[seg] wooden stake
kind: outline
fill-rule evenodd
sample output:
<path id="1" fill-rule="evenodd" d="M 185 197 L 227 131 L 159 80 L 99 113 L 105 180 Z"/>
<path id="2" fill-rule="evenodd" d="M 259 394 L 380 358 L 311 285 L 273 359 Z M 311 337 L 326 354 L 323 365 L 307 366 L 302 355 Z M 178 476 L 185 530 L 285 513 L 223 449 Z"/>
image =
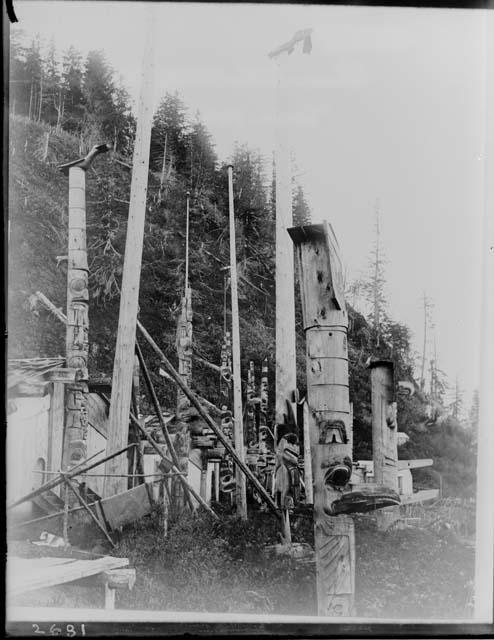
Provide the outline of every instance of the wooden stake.
<path id="1" fill-rule="evenodd" d="M 149 7 L 149 22 L 142 65 L 141 90 L 138 106 L 136 134 L 134 150 L 129 212 L 128 220 L 117 338 L 113 372 L 112 391 L 108 429 L 108 449 L 115 449 L 126 445 L 128 441 L 128 433 L 136 326 L 145 216 L 151 132 L 153 113 L 154 39 L 156 16 L 156 7 Z M 125 491 L 125 479 L 107 478 L 104 488 L 104 495 L 109 496 Z M 105 466 L 108 474 L 123 473 L 125 469 L 125 460 L 114 459 Z"/>
<path id="2" fill-rule="evenodd" d="M 331 228 L 326 224 L 295 228 L 288 230 L 296 247 L 299 268 L 304 328 L 306 333 L 307 365 L 307 400 L 309 408 L 312 467 L 314 479 L 314 516 L 318 611 L 319 615 L 340 616 L 353 616 L 354 606 L 355 558 L 354 526 L 350 516 L 332 516 L 332 503 L 340 498 L 342 489 L 348 484 L 352 471 L 350 436 L 351 425 L 350 420 L 347 336 L 348 318 L 342 293 L 342 274 L 338 248 Z"/>
<path id="3" fill-rule="evenodd" d="M 245 459 L 244 446 L 243 421 L 241 381 L 240 346 L 239 321 L 237 281 L 236 247 L 233 188 L 233 166 L 229 164 L 228 171 L 229 201 L 230 258 L 231 299 L 232 319 L 232 353 L 233 377 L 234 423 L 234 439 L 235 449 L 240 459 L 243 463 Z M 237 513 L 243 519 L 247 519 L 247 506 L 245 477 L 237 465 L 236 470 L 236 483 L 235 492 Z"/>

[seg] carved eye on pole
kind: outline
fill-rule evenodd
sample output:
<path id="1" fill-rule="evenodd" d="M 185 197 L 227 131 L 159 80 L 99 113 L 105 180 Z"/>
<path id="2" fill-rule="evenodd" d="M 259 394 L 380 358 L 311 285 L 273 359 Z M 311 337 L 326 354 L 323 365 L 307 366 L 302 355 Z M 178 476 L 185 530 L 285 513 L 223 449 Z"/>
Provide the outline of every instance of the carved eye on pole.
<path id="1" fill-rule="evenodd" d="M 347 459 L 342 463 L 337 462 L 330 466 L 326 472 L 324 478 L 324 483 L 328 488 L 339 487 L 343 487 L 348 484 L 352 473 L 351 460 L 348 464 Z"/>

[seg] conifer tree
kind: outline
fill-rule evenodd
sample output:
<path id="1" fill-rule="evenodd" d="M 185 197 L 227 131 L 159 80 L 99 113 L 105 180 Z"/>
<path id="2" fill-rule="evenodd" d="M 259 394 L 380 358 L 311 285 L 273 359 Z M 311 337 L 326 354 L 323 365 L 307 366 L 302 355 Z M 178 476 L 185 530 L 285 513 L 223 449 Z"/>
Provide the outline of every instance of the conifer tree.
<path id="1" fill-rule="evenodd" d="M 293 214 L 293 222 L 294 226 L 311 225 L 311 212 L 304 193 L 303 187 L 300 184 L 296 186 L 293 197 L 293 204 L 292 208 Z"/>
<path id="2" fill-rule="evenodd" d="M 384 267 L 385 261 L 384 252 L 381 243 L 379 211 L 376 206 L 375 221 L 375 237 L 369 260 L 370 273 L 363 283 L 363 289 L 365 297 L 370 306 L 369 318 L 372 325 L 375 344 L 378 349 L 381 345 L 381 340 L 385 327 L 387 319 L 387 315 L 386 311 L 387 303 L 385 292 L 385 284 Z"/>
<path id="3" fill-rule="evenodd" d="M 81 120 L 83 113 L 83 94 L 82 87 L 83 79 L 82 56 L 72 45 L 64 54 L 62 62 L 62 75 L 61 79 L 64 98 L 64 128 L 71 132 L 78 132 L 81 126 Z"/>

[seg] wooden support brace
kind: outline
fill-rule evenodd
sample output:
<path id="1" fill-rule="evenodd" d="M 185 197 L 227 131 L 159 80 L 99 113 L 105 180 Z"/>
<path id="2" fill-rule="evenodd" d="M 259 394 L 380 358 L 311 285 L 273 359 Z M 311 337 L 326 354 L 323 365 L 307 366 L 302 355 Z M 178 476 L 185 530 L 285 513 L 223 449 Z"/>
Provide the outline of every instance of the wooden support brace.
<path id="1" fill-rule="evenodd" d="M 170 437 L 169 433 L 162 415 L 162 411 L 148 370 L 139 345 L 136 339 L 135 346 L 136 352 L 150 396 L 166 442 L 167 446 L 175 467 L 180 470 L 180 465 L 179 460 Z M 189 485 L 187 483 L 183 484 L 184 488 L 186 488 L 186 496 L 189 506 L 193 511 L 193 504 L 190 497 L 188 489 Z"/>
<path id="2" fill-rule="evenodd" d="M 150 345 L 157 354 L 170 373 L 176 385 L 179 386 L 203 419 L 212 430 L 247 478 L 249 479 L 271 511 L 281 520 L 281 515 L 276 505 L 265 489 L 246 465 L 241 461 L 232 445 L 209 415 L 205 411 L 194 394 L 190 389 L 183 381 L 170 362 L 159 348 L 150 335 L 139 320 L 137 320 L 137 326 Z"/>

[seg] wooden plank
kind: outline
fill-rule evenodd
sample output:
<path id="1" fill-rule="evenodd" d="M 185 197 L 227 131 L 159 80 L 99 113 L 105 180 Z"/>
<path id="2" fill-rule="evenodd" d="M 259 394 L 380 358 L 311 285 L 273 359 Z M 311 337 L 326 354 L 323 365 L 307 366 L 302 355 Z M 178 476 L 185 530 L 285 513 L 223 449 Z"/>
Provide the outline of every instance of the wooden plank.
<path id="1" fill-rule="evenodd" d="M 90 426 L 94 428 L 99 433 L 107 439 L 108 427 L 108 407 L 104 400 L 97 394 L 89 392 L 87 399 L 88 422 Z"/>
<path id="2" fill-rule="evenodd" d="M 92 560 L 75 560 L 66 563 L 48 566 L 44 563 L 38 563 L 36 559 L 27 559 L 12 557 L 8 558 L 7 565 L 7 592 L 11 597 L 25 592 L 69 582 L 97 574 L 107 570 L 128 566 L 129 562 L 128 558 L 105 557 Z"/>
<path id="3" fill-rule="evenodd" d="M 145 49 L 142 62 L 140 98 L 138 103 L 136 133 L 134 149 L 129 211 L 122 281 L 118 329 L 112 381 L 112 390 L 108 434 L 108 450 L 114 450 L 126 445 L 128 441 L 129 419 L 133 373 L 135 339 L 146 205 L 151 132 L 154 105 L 153 100 L 154 66 L 154 39 L 156 20 L 156 7 L 149 5 L 148 28 L 145 40 Z M 127 478 L 107 477 L 105 483 L 105 496 L 117 494 L 126 488 Z M 105 468 L 107 474 L 126 474 L 127 459 L 119 458 L 108 462 Z"/>

